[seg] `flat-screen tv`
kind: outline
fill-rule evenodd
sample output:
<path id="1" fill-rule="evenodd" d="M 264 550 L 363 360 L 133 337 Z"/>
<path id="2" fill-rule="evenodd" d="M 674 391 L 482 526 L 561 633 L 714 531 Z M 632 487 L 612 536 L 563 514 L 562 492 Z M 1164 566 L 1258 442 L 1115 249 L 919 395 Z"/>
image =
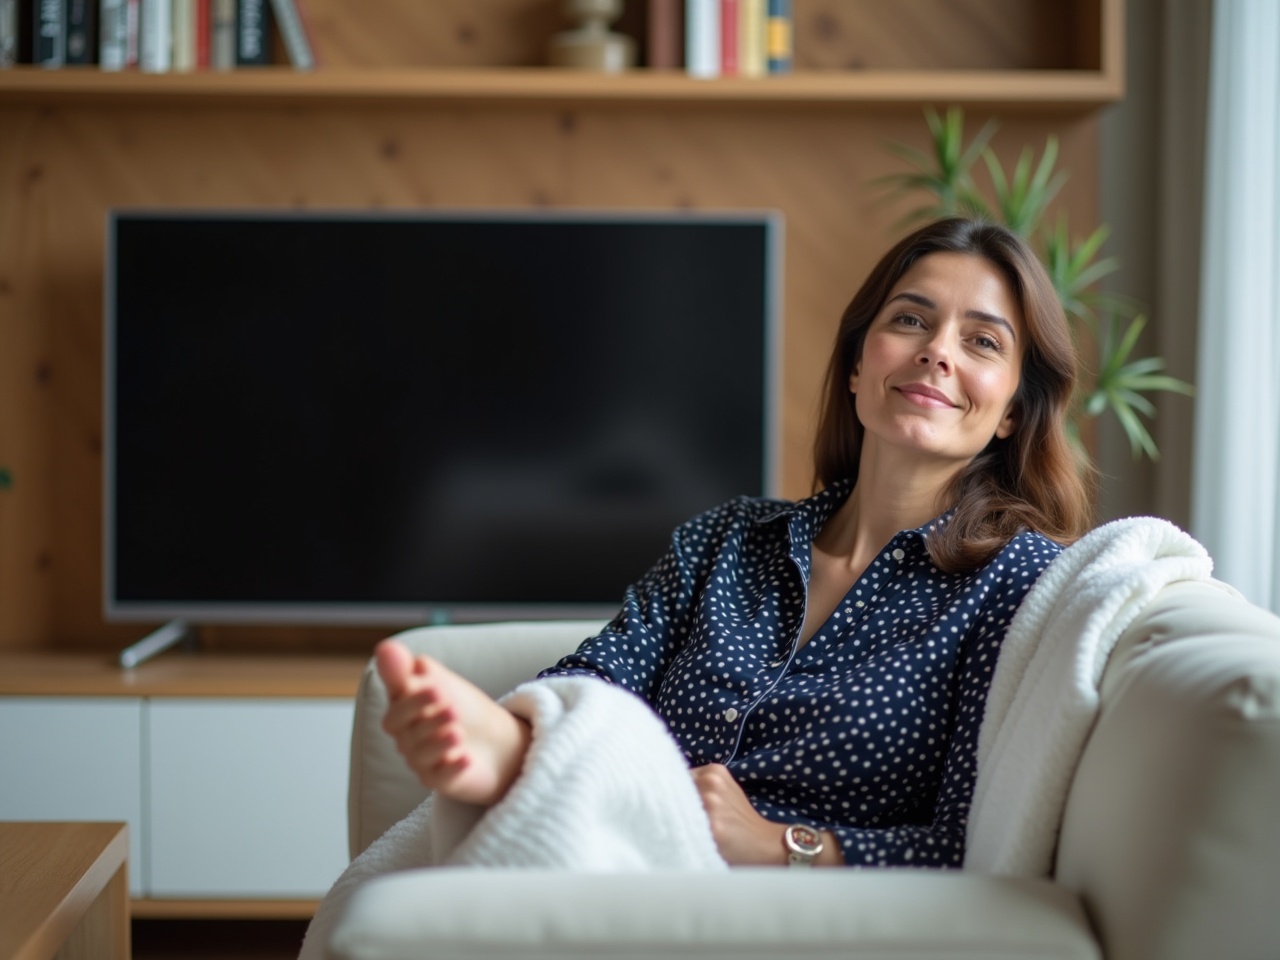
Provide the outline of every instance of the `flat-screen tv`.
<path id="1" fill-rule="evenodd" d="M 662 555 L 675 525 L 733 496 L 775 493 L 777 473 L 779 331 L 782 225 L 777 213 L 471 211 L 337 212 L 116 210 L 109 214 L 105 298 L 105 604 L 107 619 L 140 622 L 179 619 L 198 623 L 407 624 L 427 621 L 612 615 L 633 583 Z"/>

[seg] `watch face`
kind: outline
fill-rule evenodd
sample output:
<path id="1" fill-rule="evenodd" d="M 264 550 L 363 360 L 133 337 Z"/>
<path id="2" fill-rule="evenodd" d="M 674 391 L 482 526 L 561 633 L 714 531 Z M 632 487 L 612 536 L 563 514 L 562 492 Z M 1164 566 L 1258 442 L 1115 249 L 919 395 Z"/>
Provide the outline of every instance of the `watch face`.
<path id="1" fill-rule="evenodd" d="M 794 825 L 789 827 L 785 834 L 788 847 L 795 852 L 813 857 L 822 851 L 822 843 L 819 833 L 812 828 L 802 825 Z"/>
<path id="2" fill-rule="evenodd" d="M 794 842 L 803 848 L 811 848 L 818 845 L 819 841 L 818 834 L 813 830 L 804 826 L 793 826 L 791 829 L 791 835 Z"/>

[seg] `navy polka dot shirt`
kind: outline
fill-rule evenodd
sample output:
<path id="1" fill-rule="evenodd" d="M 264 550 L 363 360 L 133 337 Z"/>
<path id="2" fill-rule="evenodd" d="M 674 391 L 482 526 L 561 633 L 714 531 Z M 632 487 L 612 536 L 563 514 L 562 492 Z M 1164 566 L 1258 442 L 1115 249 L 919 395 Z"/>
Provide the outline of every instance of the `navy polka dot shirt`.
<path id="1" fill-rule="evenodd" d="M 1017 535 L 985 568 L 969 574 L 945 574 L 933 566 L 924 547 L 925 535 L 947 522 L 948 516 L 894 536 L 808 643 L 796 650 L 805 612 L 813 539 L 851 491 L 846 481 L 798 503 L 739 497 L 678 527 L 666 554 L 626 595 L 623 609 L 604 631 L 541 676 L 591 673 L 644 697 L 668 725 L 692 765 L 725 763 L 761 815 L 776 823 L 806 823 L 835 833 L 848 865 L 959 867 L 963 859 L 966 820 L 976 777 L 977 737 L 997 653 L 1015 611 L 1031 586 L 1062 547 L 1037 533 Z"/>

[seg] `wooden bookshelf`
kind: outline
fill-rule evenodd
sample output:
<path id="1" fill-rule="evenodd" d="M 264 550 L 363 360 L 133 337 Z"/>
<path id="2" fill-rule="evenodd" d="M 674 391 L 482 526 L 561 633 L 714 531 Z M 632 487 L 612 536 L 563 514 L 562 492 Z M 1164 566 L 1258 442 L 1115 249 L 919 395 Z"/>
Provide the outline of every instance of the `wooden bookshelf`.
<path id="1" fill-rule="evenodd" d="M 413 6 L 396 0 L 377 0 L 357 19 L 336 0 L 308 0 L 306 8 L 322 67 L 301 73 L 286 66 L 183 74 L 104 73 L 92 68 L 20 68 L 0 73 L 0 101 L 43 102 L 128 100 L 194 102 L 476 101 L 578 103 L 899 106 L 942 102 L 1040 110 L 1097 108 L 1123 96 L 1123 0 L 1078 0 L 1056 3 L 1015 0 L 915 0 L 906 8 L 895 0 L 863 0 L 855 5 L 834 0 L 795 0 L 796 69 L 791 75 L 697 80 L 679 71 L 651 71 L 641 67 L 615 76 L 541 67 L 544 44 L 561 26 L 552 3 L 529 0 L 440 0 Z M 616 27 L 641 34 L 643 0 L 630 0 L 631 14 Z"/>
<path id="2" fill-rule="evenodd" d="M 456 69 L 353 68 L 302 72 L 280 67 L 223 73 L 143 74 L 135 72 L 105 73 L 87 70 L 44 70 L 28 67 L 0 73 L 0 101 L 100 103 L 147 102 L 242 104 L 255 102 L 304 104 L 371 101 L 405 102 L 442 101 L 521 103 L 599 103 L 651 105 L 838 106 L 851 107 L 918 106 L 941 102 L 1029 110 L 1089 110 L 1116 101 L 1122 94 L 1121 79 L 1098 71 L 816 71 L 757 79 L 733 78 L 698 80 L 679 72 L 639 70 L 617 75 L 591 75 L 549 68 Z"/>

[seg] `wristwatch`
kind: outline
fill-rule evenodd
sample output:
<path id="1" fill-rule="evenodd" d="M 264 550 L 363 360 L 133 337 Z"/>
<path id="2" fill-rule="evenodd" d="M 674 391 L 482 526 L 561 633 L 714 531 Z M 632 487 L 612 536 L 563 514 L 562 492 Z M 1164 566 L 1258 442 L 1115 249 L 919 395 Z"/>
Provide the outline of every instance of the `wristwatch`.
<path id="1" fill-rule="evenodd" d="M 787 827 L 784 833 L 784 844 L 788 854 L 788 866 L 793 867 L 811 867 L 824 848 L 824 844 L 819 832 L 810 827 L 800 824 L 795 824 Z"/>

